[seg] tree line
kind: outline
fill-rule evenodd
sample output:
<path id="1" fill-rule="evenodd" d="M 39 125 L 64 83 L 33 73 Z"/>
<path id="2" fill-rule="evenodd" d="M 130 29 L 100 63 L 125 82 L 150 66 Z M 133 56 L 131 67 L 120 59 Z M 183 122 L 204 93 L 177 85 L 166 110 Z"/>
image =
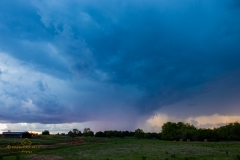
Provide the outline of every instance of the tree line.
<path id="1" fill-rule="evenodd" d="M 198 129 L 194 126 L 187 123 L 180 122 L 176 123 L 172 122 L 167 122 L 162 126 L 161 139 L 168 140 L 181 140 L 179 139 L 185 140 L 202 141 L 206 138 L 209 142 L 210 141 L 229 140 L 238 141 L 240 140 L 240 124 L 237 122 L 228 124 L 219 128 L 209 129 L 200 128 Z"/>
<path id="2" fill-rule="evenodd" d="M 164 140 L 176 140 L 176 141 L 180 140 L 184 141 L 188 140 L 193 141 L 202 141 L 207 139 L 207 141 L 231 140 L 235 141 L 239 141 L 240 139 L 240 124 L 237 122 L 228 124 L 224 126 L 217 128 L 211 129 L 199 128 L 199 129 L 192 125 L 188 123 L 178 122 L 177 123 L 173 122 L 167 122 L 162 125 L 162 130 L 160 133 L 150 132 L 143 132 L 143 130 L 139 128 L 134 131 L 135 132 L 129 131 L 120 131 L 114 130 L 100 131 L 95 133 L 89 128 L 85 128 L 82 133 L 80 130 L 76 129 L 70 130 L 67 135 L 73 137 L 80 136 L 91 137 L 95 136 L 96 137 L 122 137 L 120 138 L 127 137 L 135 137 L 139 139 L 145 138 L 146 139 L 152 139 L 152 138 Z M 42 135 L 46 135 L 50 132 L 46 130 L 42 132 Z M 63 132 L 62 135 L 66 135 Z"/>

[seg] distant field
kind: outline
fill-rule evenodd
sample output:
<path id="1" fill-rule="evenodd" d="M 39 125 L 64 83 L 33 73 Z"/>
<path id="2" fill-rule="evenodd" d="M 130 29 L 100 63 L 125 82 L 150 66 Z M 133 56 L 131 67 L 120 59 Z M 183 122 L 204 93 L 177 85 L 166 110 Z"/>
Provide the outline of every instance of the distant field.
<path id="1" fill-rule="evenodd" d="M 163 141 L 155 139 L 147 140 L 149 139 L 142 139 L 138 140 L 133 137 L 115 138 L 106 138 L 88 137 L 90 138 L 83 137 L 80 139 L 75 138 L 73 141 L 70 137 L 66 136 L 59 136 L 43 136 L 38 139 L 30 139 L 34 145 L 41 145 L 41 149 L 35 149 L 32 154 L 25 154 L 27 153 L 18 154 L 20 159 L 25 160 L 56 160 L 60 159 L 65 160 L 91 160 L 139 160 L 152 160 L 163 159 L 167 160 L 174 159 L 189 160 L 194 159 L 219 160 L 223 159 L 225 160 L 230 159 L 228 160 L 240 159 L 240 146 L 240 142 L 181 142 Z M 0 138 L 0 155 L 9 155 L 7 156 L 3 156 L 3 160 L 17 159 L 16 158 L 17 153 L 14 152 L 10 154 L 6 146 L 12 143 L 12 145 L 21 143 L 22 139 L 16 138 L 9 139 L 5 138 Z"/>

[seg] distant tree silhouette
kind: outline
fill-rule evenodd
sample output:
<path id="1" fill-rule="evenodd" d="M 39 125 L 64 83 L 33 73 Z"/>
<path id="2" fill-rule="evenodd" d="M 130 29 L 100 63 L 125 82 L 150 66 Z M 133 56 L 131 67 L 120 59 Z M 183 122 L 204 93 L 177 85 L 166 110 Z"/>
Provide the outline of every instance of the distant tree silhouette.
<path id="1" fill-rule="evenodd" d="M 197 129 L 192 125 L 191 125 L 188 123 L 184 124 L 183 122 L 173 123 L 175 122 L 166 122 L 168 123 L 164 123 L 162 127 L 161 138 L 167 140 L 177 140 L 182 139 L 186 140 L 189 139 L 193 139 L 193 133 L 194 135 L 194 139 L 196 139 L 198 138 L 196 133 Z"/>
<path id="2" fill-rule="evenodd" d="M 134 136 L 139 139 L 143 138 L 144 137 L 144 133 L 143 130 L 138 128 L 138 129 L 135 130 L 135 132 Z"/>
<path id="3" fill-rule="evenodd" d="M 43 132 L 42 130 L 42 135 L 49 135 L 50 134 L 48 130 L 44 130 Z"/>
<path id="4" fill-rule="evenodd" d="M 113 135 L 113 131 L 109 130 L 111 131 L 104 131 L 105 136 L 108 137 L 112 137 Z"/>
<path id="5" fill-rule="evenodd" d="M 239 141 L 240 139 L 240 124 L 237 122 L 233 123 L 229 123 L 228 125 L 220 127 L 221 128 L 215 129 L 217 133 L 219 139 L 224 140 L 234 140 Z"/>
<path id="6" fill-rule="evenodd" d="M 134 136 L 135 134 L 135 132 L 130 131 L 129 134 L 129 136 Z"/>
<path id="7" fill-rule="evenodd" d="M 84 136 L 92 136 L 90 137 L 94 136 L 93 130 L 92 132 L 90 129 L 91 128 L 84 128 L 83 135 Z"/>
<path id="8" fill-rule="evenodd" d="M 148 132 L 149 133 L 144 133 L 144 138 L 149 139 L 151 139 L 152 138 L 150 133 Z"/>
<path id="9" fill-rule="evenodd" d="M 83 134 L 80 130 L 77 135 L 80 136 L 84 135 Z"/>
<path id="10" fill-rule="evenodd" d="M 77 135 L 79 132 L 79 130 L 77 129 L 73 129 L 72 132 Z"/>
<path id="11" fill-rule="evenodd" d="M 72 138 L 78 136 L 74 133 L 72 133 L 74 132 L 70 130 L 68 133 L 68 137 L 69 136 Z"/>
<path id="12" fill-rule="evenodd" d="M 93 131 L 89 131 L 88 136 L 93 137 L 94 136 L 94 132 Z"/>
<path id="13" fill-rule="evenodd" d="M 101 131 L 95 133 L 95 137 L 105 137 L 105 134 Z"/>
<path id="14" fill-rule="evenodd" d="M 73 130 L 68 132 L 68 135 L 72 137 L 81 136 L 82 136 L 81 130 L 80 132 L 78 129 L 73 129 Z"/>
<path id="15" fill-rule="evenodd" d="M 125 137 L 126 136 L 130 136 L 129 131 L 123 131 Z"/>
<path id="16" fill-rule="evenodd" d="M 194 126 L 189 124 L 190 123 L 176 122 L 178 123 L 170 122 L 165 122 L 162 127 L 162 131 L 158 133 L 144 133 L 142 129 L 136 129 L 135 132 L 129 131 L 122 131 L 112 130 L 102 131 L 96 132 L 95 136 L 98 137 L 117 137 L 134 136 L 139 139 L 143 138 L 150 139 L 152 138 L 166 140 L 179 140 L 181 139 L 185 141 L 188 139 L 192 141 L 204 141 L 206 138 L 208 142 L 209 141 L 229 140 L 240 141 L 240 124 L 237 122 L 233 123 L 229 123 L 228 125 L 217 128 L 211 129 L 206 129 L 202 128 L 198 129 Z M 68 135 L 72 137 L 77 136 L 94 136 L 94 132 L 89 128 L 84 128 L 83 133 L 77 129 L 73 129 L 72 131 L 69 131 Z M 45 130 L 43 134 L 50 134 L 48 133 L 50 132 Z"/>

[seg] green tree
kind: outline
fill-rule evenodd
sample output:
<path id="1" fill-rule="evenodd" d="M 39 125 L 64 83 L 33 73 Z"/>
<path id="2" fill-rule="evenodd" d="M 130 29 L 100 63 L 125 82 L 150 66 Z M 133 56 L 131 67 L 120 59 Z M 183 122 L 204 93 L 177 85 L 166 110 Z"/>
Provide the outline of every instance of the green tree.
<path id="1" fill-rule="evenodd" d="M 109 130 L 111 131 L 104 131 L 105 136 L 108 137 L 112 137 L 113 135 L 113 131 Z"/>
<path id="2" fill-rule="evenodd" d="M 105 134 L 101 131 L 95 133 L 95 137 L 105 137 Z"/>
<path id="3" fill-rule="evenodd" d="M 71 132 L 70 130 L 68 134 L 74 137 L 78 136 L 82 136 L 81 130 L 80 132 L 78 129 L 73 129 Z"/>
<path id="4" fill-rule="evenodd" d="M 176 138 L 177 132 L 178 127 L 176 123 L 170 122 L 165 123 L 163 124 L 162 129 L 161 138 L 167 140 L 174 140 Z"/>
<path id="5" fill-rule="evenodd" d="M 49 131 L 48 130 L 44 130 L 43 132 L 42 130 L 42 135 L 50 135 Z"/>
<path id="6" fill-rule="evenodd" d="M 72 132 L 77 135 L 78 135 L 79 131 L 78 129 L 73 129 Z"/>
<path id="7" fill-rule="evenodd" d="M 148 132 L 149 133 L 144 133 L 144 138 L 149 139 L 151 139 L 152 138 L 150 133 Z"/>
<path id="8" fill-rule="evenodd" d="M 128 131 L 123 131 L 124 135 L 125 136 L 129 136 L 130 134 L 130 132 Z"/>
<path id="9" fill-rule="evenodd" d="M 84 128 L 83 135 L 84 136 L 93 136 L 94 134 L 91 130 L 90 128 Z"/>
<path id="10" fill-rule="evenodd" d="M 135 130 L 135 132 L 134 136 L 139 139 L 144 137 L 144 133 L 143 130 L 138 128 L 138 129 Z"/>
<path id="11" fill-rule="evenodd" d="M 80 130 L 77 135 L 80 136 L 84 135 L 83 134 Z"/>
<path id="12" fill-rule="evenodd" d="M 125 135 L 123 131 L 119 131 L 118 133 L 118 137 L 119 137 L 123 138 Z"/>
<path id="13" fill-rule="evenodd" d="M 240 124 L 237 122 L 233 123 L 229 123 L 228 125 L 220 127 L 221 128 L 216 129 L 218 137 L 222 140 L 240 140 Z"/>
<path id="14" fill-rule="evenodd" d="M 88 136 L 93 137 L 94 136 L 94 132 L 93 131 L 89 131 Z"/>
<path id="15" fill-rule="evenodd" d="M 168 123 L 164 123 L 164 126 L 163 124 L 162 129 L 161 138 L 167 140 L 174 140 L 185 139 L 183 140 L 190 139 L 198 139 L 198 134 L 196 133 L 197 129 L 192 125 L 191 125 L 188 123 L 184 124 L 186 123 L 180 122 L 176 123 L 172 122 L 166 122 Z"/>
<path id="16" fill-rule="evenodd" d="M 114 130 L 113 132 L 113 136 L 116 137 L 118 137 L 118 133 L 119 135 L 118 131 Z"/>

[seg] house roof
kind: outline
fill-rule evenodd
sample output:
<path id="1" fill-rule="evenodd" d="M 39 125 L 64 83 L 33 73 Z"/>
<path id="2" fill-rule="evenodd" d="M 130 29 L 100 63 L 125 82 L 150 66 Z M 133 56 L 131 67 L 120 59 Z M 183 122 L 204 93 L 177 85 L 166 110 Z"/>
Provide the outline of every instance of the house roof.
<path id="1" fill-rule="evenodd" d="M 13 134 L 18 135 L 26 133 L 29 133 L 26 131 L 24 132 L 2 132 L 3 135 L 15 135 Z"/>

